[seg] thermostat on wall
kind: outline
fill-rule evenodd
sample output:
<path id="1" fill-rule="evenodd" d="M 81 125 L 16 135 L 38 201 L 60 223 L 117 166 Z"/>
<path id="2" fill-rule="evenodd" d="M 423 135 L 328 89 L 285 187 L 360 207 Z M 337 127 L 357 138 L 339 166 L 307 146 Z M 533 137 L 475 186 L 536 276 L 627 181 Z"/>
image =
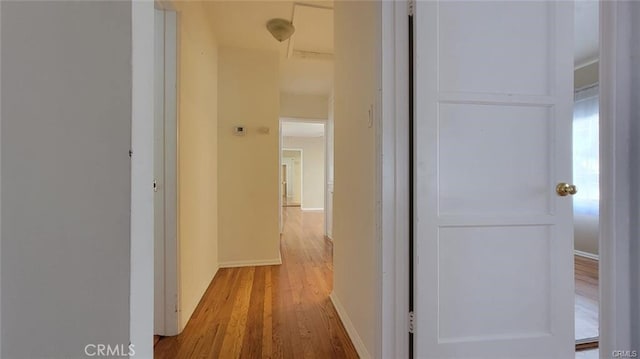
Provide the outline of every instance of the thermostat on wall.
<path id="1" fill-rule="evenodd" d="M 246 131 L 244 126 L 237 126 L 235 127 L 234 128 L 234 134 L 238 136 L 244 136 Z"/>

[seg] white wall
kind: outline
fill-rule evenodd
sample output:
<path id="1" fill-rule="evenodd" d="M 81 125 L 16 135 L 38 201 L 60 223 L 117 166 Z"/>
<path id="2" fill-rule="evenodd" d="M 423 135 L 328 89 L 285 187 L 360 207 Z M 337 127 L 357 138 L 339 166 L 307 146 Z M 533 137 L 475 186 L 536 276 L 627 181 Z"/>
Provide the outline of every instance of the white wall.
<path id="1" fill-rule="evenodd" d="M 180 13 L 178 36 L 179 51 L 178 98 L 178 161 L 179 281 L 180 331 L 184 328 L 218 269 L 218 127 L 217 123 L 218 107 L 218 52 L 215 35 L 204 10 L 202 2 L 175 2 L 176 10 Z"/>
<path id="2" fill-rule="evenodd" d="M 328 100 L 327 96 L 319 95 L 300 94 L 288 93 L 280 93 L 280 117 L 284 117 L 308 119 L 326 119 L 328 115 L 327 109 L 327 104 Z"/>
<path id="3" fill-rule="evenodd" d="M 271 264 L 279 262 L 279 171 L 279 55 L 277 51 L 240 49 L 234 48 L 219 48 L 218 76 L 218 154 L 219 258 L 221 266 L 248 264 Z M 245 136 L 235 136 L 232 129 L 238 125 L 246 126 Z M 259 133 L 261 126 L 269 129 L 269 134 Z"/>
<path id="4" fill-rule="evenodd" d="M 335 2 L 334 16 L 335 32 L 335 105 L 334 109 L 335 127 L 334 135 L 335 147 L 334 225 L 333 229 L 334 247 L 334 287 L 332 298 L 359 353 L 361 358 L 380 357 L 376 333 L 381 316 L 379 307 L 381 272 L 380 264 L 379 235 L 377 228 L 377 201 L 379 194 L 377 185 L 379 174 L 377 167 L 377 112 L 376 104 L 381 74 L 381 8 L 379 2 L 361 1 Z"/>
<path id="5" fill-rule="evenodd" d="M 132 59 L 131 2 L 1 2 L 2 41 L 1 183 L 2 203 L 1 232 L 2 358 L 83 358 L 85 345 L 95 343 L 129 345 L 131 162 L 128 152 L 131 147 L 132 83 Z"/>
<path id="6" fill-rule="evenodd" d="M 598 216 L 583 215 L 579 214 L 574 214 L 574 248 L 579 251 L 591 254 L 598 255 L 599 251 L 599 225 Z"/>
<path id="7" fill-rule="evenodd" d="M 599 62 L 594 62 L 594 63 L 584 66 L 575 69 L 574 74 L 574 88 L 579 89 L 593 84 L 598 82 L 599 74 Z"/>
<path id="8" fill-rule="evenodd" d="M 598 217 L 591 215 L 584 215 L 576 214 L 574 217 L 574 246 L 576 250 L 597 255 L 599 252 L 599 232 Z M 575 69 L 574 74 L 574 88 L 578 89 L 598 83 L 598 68 L 599 62 L 595 63 Z"/>
<path id="9" fill-rule="evenodd" d="M 303 149 L 302 168 L 302 187 L 303 185 L 301 204 L 301 209 L 316 209 L 314 210 L 324 209 L 325 175 L 325 139 L 323 135 L 320 137 L 283 137 L 282 148 Z"/>

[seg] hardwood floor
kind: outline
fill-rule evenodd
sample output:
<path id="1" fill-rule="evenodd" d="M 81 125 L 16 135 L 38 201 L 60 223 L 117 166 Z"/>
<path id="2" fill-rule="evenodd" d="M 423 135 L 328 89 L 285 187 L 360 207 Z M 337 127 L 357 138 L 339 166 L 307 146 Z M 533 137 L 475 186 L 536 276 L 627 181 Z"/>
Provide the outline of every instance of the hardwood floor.
<path id="1" fill-rule="evenodd" d="M 359 358 L 329 298 L 333 283 L 332 243 L 324 238 L 323 227 L 323 212 L 303 212 L 297 207 L 287 207 L 284 211 L 284 231 L 281 242 L 282 265 L 220 269 L 208 289 L 182 334 L 174 337 L 163 337 L 154 348 L 156 358 Z"/>
<path id="2" fill-rule="evenodd" d="M 283 265 L 220 269 L 205 294 L 183 333 L 178 336 L 161 338 L 155 346 L 155 359 L 194 358 L 358 358 L 357 354 L 328 296 L 333 286 L 332 245 L 323 235 L 323 212 L 302 212 L 299 207 L 287 207 L 284 211 L 284 231 L 281 241 Z M 598 336 L 598 262 L 581 256 L 575 256 L 576 339 Z M 597 357 L 597 349 L 576 353 L 576 358 L 586 358 Z"/>
<path id="3" fill-rule="evenodd" d="M 598 261 L 580 256 L 575 256 L 575 330 L 576 340 L 588 338 L 598 337 L 599 333 L 599 324 L 598 313 L 599 309 L 598 268 Z"/>

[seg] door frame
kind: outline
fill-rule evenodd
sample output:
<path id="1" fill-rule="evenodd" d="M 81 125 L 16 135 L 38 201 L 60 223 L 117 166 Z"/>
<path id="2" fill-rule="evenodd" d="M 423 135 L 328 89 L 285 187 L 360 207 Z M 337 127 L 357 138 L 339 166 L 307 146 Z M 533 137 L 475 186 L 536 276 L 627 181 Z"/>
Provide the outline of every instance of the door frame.
<path id="1" fill-rule="evenodd" d="M 631 245 L 633 218 L 637 218 L 640 198 L 629 197 L 631 180 L 638 181 L 638 170 L 615 165 L 614 159 L 625 161 L 640 157 L 640 149 L 635 145 L 640 139 L 640 133 L 628 131 L 632 126 L 630 83 L 631 65 L 628 44 L 618 45 L 632 36 L 630 3 L 601 1 L 600 7 L 601 165 L 601 189 L 607 189 L 607 196 L 601 197 L 601 238 L 608 238 L 600 241 L 600 276 L 604 281 L 600 288 L 601 303 L 600 312 L 600 353 L 631 348 L 631 298 L 638 295 L 630 290 L 630 281 L 638 278 L 631 273 L 631 263 L 638 263 L 638 248 Z M 381 357 L 408 357 L 408 247 L 408 145 L 408 0 L 393 2 L 381 2 L 381 58 L 382 84 L 379 92 L 377 117 L 380 125 L 377 143 L 378 175 L 376 179 L 378 191 L 378 261 L 380 269 L 376 307 L 381 314 L 376 321 L 377 351 Z M 132 1 L 132 158 L 130 323 L 130 339 L 138 355 L 150 358 L 153 354 L 153 298 L 153 91 L 153 65 L 154 11 L 153 1 Z"/>
<path id="2" fill-rule="evenodd" d="M 179 324 L 179 284 L 178 247 L 178 172 L 178 99 L 177 95 L 178 81 L 178 40 L 179 14 L 171 4 L 156 2 L 155 7 L 156 11 L 160 11 L 165 15 L 163 29 L 165 33 L 164 40 L 164 66 L 163 83 L 164 91 L 162 108 L 164 112 L 163 123 L 164 128 L 163 145 L 163 173 L 158 175 L 162 178 L 154 179 L 154 183 L 163 193 L 163 210 L 164 214 L 163 231 L 163 244 L 161 250 L 161 259 L 154 258 L 154 264 L 162 268 L 162 273 L 154 275 L 154 281 L 159 278 L 162 282 L 163 303 L 162 318 L 158 318 L 154 312 L 154 320 L 162 320 L 157 328 L 154 322 L 154 334 L 165 336 L 177 335 L 180 329 Z"/>
<path id="3" fill-rule="evenodd" d="M 638 88 L 632 88 L 631 79 L 633 68 L 630 45 L 634 29 L 632 25 L 634 13 L 631 2 L 600 0 L 600 61 L 599 65 L 600 107 L 600 203 L 599 274 L 600 311 L 599 315 L 600 337 L 599 347 L 601 358 L 615 350 L 640 350 L 638 341 L 639 329 L 631 324 L 638 321 L 638 304 L 631 301 L 638 298 L 638 285 L 633 290 L 631 284 L 638 281 L 640 251 L 631 239 L 638 235 L 638 230 L 634 226 L 635 220 L 640 215 L 638 207 L 640 201 L 639 197 L 631 197 L 632 187 L 638 181 L 639 169 L 617 163 L 630 164 L 640 153 L 637 145 L 640 135 L 632 113 L 633 100 L 632 91 L 637 95 Z M 635 16 L 640 15 L 637 8 Z M 636 267 L 632 271 L 632 262 Z"/>
<path id="4" fill-rule="evenodd" d="M 324 234 L 326 239 L 332 240 L 333 218 L 333 207 L 334 177 L 333 173 L 334 169 L 334 118 L 335 99 L 333 89 L 328 98 L 328 103 L 329 111 L 325 125 L 325 154 L 325 176 L 324 181 L 325 185 L 324 202 L 324 215 L 325 219 L 324 224 Z"/>
<path id="5" fill-rule="evenodd" d="M 410 256 L 409 251 L 410 162 L 409 101 L 409 14 L 412 10 L 414 0 L 381 1 L 381 84 L 376 105 L 379 125 L 376 142 L 378 204 L 377 209 L 377 231 L 379 247 L 378 267 L 380 272 L 376 307 L 381 314 L 377 322 L 376 332 L 378 348 L 375 348 L 380 358 L 409 358 L 409 302 L 410 298 L 409 271 Z"/>
<path id="6" fill-rule="evenodd" d="M 327 165 L 326 167 L 327 159 L 327 140 L 328 119 L 295 117 L 279 117 L 279 161 L 282 162 L 282 151 L 286 149 L 289 150 L 300 150 L 302 153 L 302 149 L 294 148 L 285 148 L 283 143 L 282 126 L 283 122 L 308 123 L 320 123 L 324 125 L 324 133 L 325 141 L 324 145 L 325 163 L 325 175 L 323 180 L 325 200 L 324 217 L 325 227 L 326 229 L 326 218 L 327 214 L 326 210 L 327 182 Z M 280 203 L 280 232 L 282 233 L 284 229 L 282 210 L 282 203 Z M 303 191 L 301 188 L 300 208 L 302 209 L 302 199 Z M 279 197 L 282 197 L 281 192 Z M 280 183 L 282 180 L 280 177 Z"/>

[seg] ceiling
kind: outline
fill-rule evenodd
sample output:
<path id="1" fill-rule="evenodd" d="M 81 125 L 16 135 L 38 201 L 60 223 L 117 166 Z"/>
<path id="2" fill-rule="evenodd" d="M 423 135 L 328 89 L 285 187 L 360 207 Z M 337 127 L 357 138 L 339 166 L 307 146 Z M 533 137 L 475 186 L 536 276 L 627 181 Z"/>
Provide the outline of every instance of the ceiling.
<path id="1" fill-rule="evenodd" d="M 575 67 L 580 67 L 588 64 L 598 59 L 599 55 L 599 2 L 596 0 L 576 0 L 575 5 L 575 21 L 574 26 L 575 36 L 574 55 Z"/>
<path id="2" fill-rule="evenodd" d="M 331 59 L 333 52 L 333 0 L 317 0 L 298 2 L 280 0 L 268 1 L 251 1 L 236 0 L 232 1 L 211 1 L 205 2 L 220 46 L 263 49 L 271 49 L 279 52 L 280 60 L 280 91 L 289 93 L 322 95 L 329 95 L 333 86 L 334 65 Z M 579 67 L 590 63 L 598 59 L 598 0 L 575 0 L 575 44 L 574 48 L 575 66 Z M 281 43 L 274 39 L 266 29 L 266 22 L 273 18 L 281 18 L 292 21 L 296 29 L 292 38 Z"/>
<path id="3" fill-rule="evenodd" d="M 322 123 L 289 122 L 283 121 L 281 129 L 282 129 L 282 137 L 320 137 L 324 136 L 324 124 Z"/>
<path id="4" fill-rule="evenodd" d="M 280 60 L 280 91 L 289 93 L 327 95 L 331 92 L 333 85 L 333 4 L 333 0 L 295 2 L 291 1 L 210 1 L 205 4 L 216 34 L 219 46 L 275 50 L 279 52 Z M 266 30 L 266 22 L 273 18 L 282 18 L 293 22 L 296 30 L 292 38 L 280 43 Z"/>

